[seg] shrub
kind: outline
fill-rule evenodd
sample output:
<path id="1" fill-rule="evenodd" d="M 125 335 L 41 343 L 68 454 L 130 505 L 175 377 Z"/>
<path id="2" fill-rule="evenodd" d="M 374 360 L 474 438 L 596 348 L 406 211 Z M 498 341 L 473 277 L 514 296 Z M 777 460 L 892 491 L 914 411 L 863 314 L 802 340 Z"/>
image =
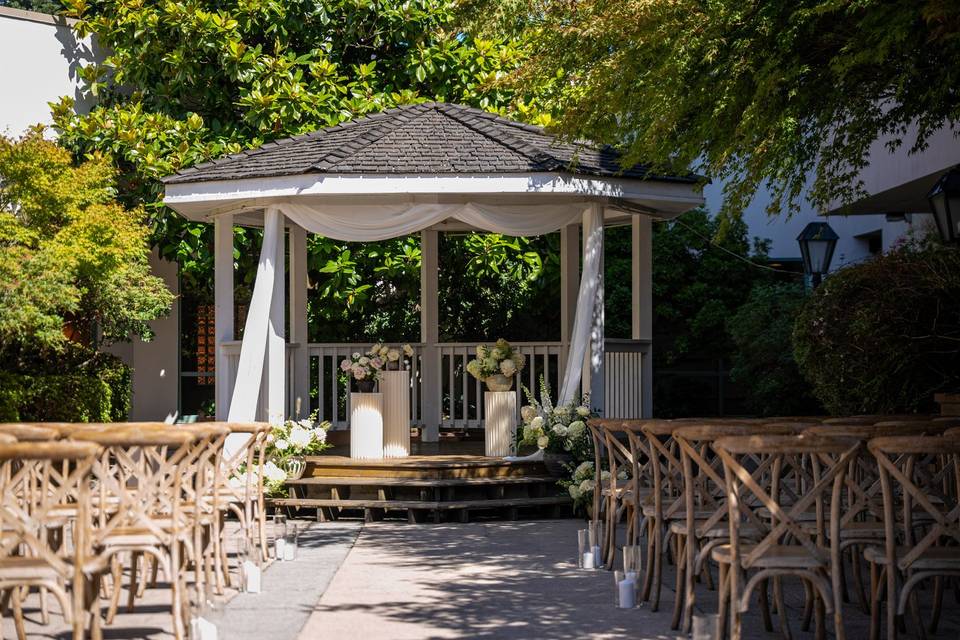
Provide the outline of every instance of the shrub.
<path id="1" fill-rule="evenodd" d="M 912 242 L 867 262 L 845 268 L 829 277 L 804 304 L 794 329 L 795 355 L 803 374 L 813 385 L 815 394 L 829 411 L 836 414 L 908 412 L 933 409 L 933 393 L 960 388 L 960 251 L 936 244 Z"/>
<path id="2" fill-rule="evenodd" d="M 96 352 L 69 342 L 68 347 L 59 353 L 38 353 L 6 350 L 3 354 L 4 361 L 12 370 L 0 371 L 0 421 L 57 421 L 80 422 L 113 422 L 126 420 L 130 409 L 131 381 L 130 369 L 113 355 Z"/>
<path id="3" fill-rule="evenodd" d="M 804 288 L 798 284 L 777 283 L 773 284 L 760 283 L 754 286 L 747 300 L 728 321 L 728 330 L 736 348 L 732 361 L 731 378 L 746 389 L 748 408 L 759 415 L 806 415 L 822 411 L 799 370 L 791 346 L 791 336 L 795 320 L 804 300 Z"/>

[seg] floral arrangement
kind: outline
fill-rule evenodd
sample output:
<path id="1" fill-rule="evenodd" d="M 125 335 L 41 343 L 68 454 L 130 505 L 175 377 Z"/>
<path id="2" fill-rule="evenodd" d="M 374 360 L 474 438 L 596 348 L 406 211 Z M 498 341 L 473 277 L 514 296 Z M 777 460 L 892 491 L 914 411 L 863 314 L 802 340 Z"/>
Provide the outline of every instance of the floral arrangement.
<path id="1" fill-rule="evenodd" d="M 583 508 L 592 501 L 594 491 L 597 485 L 595 464 L 591 461 L 583 461 L 573 471 L 570 480 L 562 480 L 558 483 L 568 490 L 570 496 L 574 501 L 575 508 Z M 600 476 L 600 484 L 608 482 L 611 474 L 608 470 L 602 470 Z M 622 470 L 617 473 L 620 480 L 627 480 L 629 476 L 626 471 Z"/>
<path id="2" fill-rule="evenodd" d="M 507 340 L 500 338 L 492 347 L 485 345 L 477 345 L 476 350 L 476 358 L 468 362 L 466 369 L 470 374 L 481 381 L 498 374 L 511 378 L 524 369 L 526 361 L 523 355 L 515 351 Z"/>
<path id="3" fill-rule="evenodd" d="M 373 358 L 375 357 L 384 362 L 387 369 L 398 370 L 406 363 L 406 359 L 412 358 L 415 352 L 410 344 L 405 344 L 398 348 L 394 347 L 390 347 L 382 343 L 379 343 L 372 346 L 366 356 Z"/>
<path id="4" fill-rule="evenodd" d="M 289 461 L 296 457 L 318 454 L 332 446 L 327 441 L 327 432 L 331 426 L 329 422 L 317 420 L 318 412 L 314 412 L 309 418 L 298 420 L 288 420 L 281 424 L 274 426 L 267 438 L 267 446 L 265 451 L 266 461 L 263 466 L 263 475 L 265 491 L 269 496 L 283 492 L 283 485 L 288 476 L 287 469 Z"/>
<path id="5" fill-rule="evenodd" d="M 521 416 L 523 427 L 518 433 L 521 445 L 535 445 L 540 449 L 553 453 L 570 453 L 576 461 L 588 459 L 591 454 L 592 444 L 585 421 L 590 417 L 589 397 L 585 396 L 581 401 L 572 401 L 564 405 L 554 406 L 551 399 L 551 390 L 541 375 L 540 384 L 540 402 L 528 388 L 522 387 L 529 403 L 521 408 Z"/>
<path id="6" fill-rule="evenodd" d="M 379 373 L 384 368 L 385 361 L 379 354 L 373 355 L 369 351 L 366 355 L 359 352 L 354 352 L 351 357 L 343 360 L 340 365 L 341 370 L 351 378 L 358 382 L 375 382 L 379 377 Z"/>

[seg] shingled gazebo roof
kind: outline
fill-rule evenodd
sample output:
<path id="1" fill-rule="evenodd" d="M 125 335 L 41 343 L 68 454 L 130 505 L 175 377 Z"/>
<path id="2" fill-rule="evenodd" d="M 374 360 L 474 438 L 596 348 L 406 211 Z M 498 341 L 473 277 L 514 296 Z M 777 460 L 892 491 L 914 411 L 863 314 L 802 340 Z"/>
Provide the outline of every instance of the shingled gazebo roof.
<path id="1" fill-rule="evenodd" d="M 610 147 L 560 142 L 541 128 L 517 122 L 474 108 L 449 103 L 424 103 L 395 108 L 306 134 L 267 143 L 260 147 L 197 165 L 165 178 L 165 184 L 176 184 L 311 174 L 512 174 L 544 172 L 567 172 L 585 176 L 639 178 L 695 183 L 696 177 L 648 176 L 646 166 L 621 167 L 619 153 Z"/>

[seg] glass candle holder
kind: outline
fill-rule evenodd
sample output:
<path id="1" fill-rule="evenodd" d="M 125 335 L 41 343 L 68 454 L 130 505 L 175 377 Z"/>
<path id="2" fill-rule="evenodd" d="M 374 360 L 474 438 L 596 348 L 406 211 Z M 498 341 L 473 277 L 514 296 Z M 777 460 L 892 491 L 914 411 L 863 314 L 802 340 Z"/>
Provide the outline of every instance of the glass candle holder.
<path id="1" fill-rule="evenodd" d="M 578 568 L 584 568 L 584 555 L 587 550 L 588 534 L 586 529 L 578 530 L 578 545 L 577 564 Z"/>
<path id="2" fill-rule="evenodd" d="M 286 517 L 281 514 L 274 514 L 273 521 L 274 549 L 274 556 L 276 560 L 283 561 L 285 556 L 285 548 L 287 532 L 287 524 Z"/>

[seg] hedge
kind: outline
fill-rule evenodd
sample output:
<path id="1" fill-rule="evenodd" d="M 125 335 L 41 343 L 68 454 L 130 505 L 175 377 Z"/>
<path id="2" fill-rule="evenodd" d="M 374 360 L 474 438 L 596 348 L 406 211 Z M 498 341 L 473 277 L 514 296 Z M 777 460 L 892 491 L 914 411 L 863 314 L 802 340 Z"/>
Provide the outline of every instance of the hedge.
<path id="1" fill-rule="evenodd" d="M 88 353 L 86 358 L 80 360 L 77 353 L 65 354 L 55 361 L 63 367 L 64 373 L 9 371 L 0 371 L 0 422 L 19 421 L 113 422 L 126 420 L 130 409 L 131 383 L 131 370 L 113 355 Z"/>

